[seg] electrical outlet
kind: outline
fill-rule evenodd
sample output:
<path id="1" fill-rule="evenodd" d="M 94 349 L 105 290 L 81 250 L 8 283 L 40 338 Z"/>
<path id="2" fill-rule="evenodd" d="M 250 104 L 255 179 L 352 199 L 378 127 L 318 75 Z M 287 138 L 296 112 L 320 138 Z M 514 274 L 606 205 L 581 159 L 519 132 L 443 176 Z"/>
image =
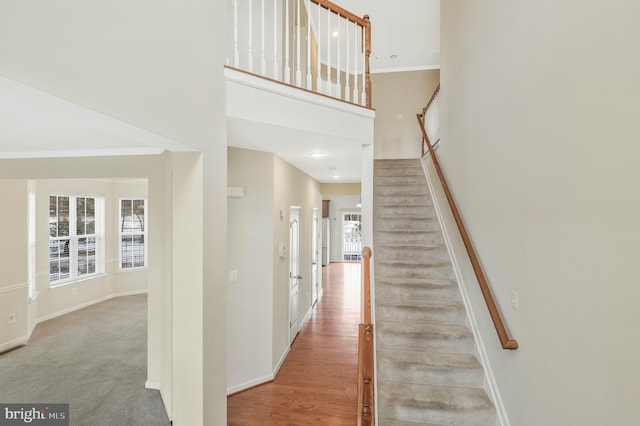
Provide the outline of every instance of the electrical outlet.
<path id="1" fill-rule="evenodd" d="M 511 300 L 511 304 L 514 309 L 517 310 L 519 309 L 519 293 L 514 290 L 512 290 Z"/>
<path id="2" fill-rule="evenodd" d="M 71 294 L 73 295 L 77 295 L 77 287 L 76 289 L 75 287 L 71 289 Z"/>
<path id="3" fill-rule="evenodd" d="M 237 282 L 238 280 L 238 271 L 236 270 L 230 270 L 229 273 L 229 282 Z"/>
<path id="4" fill-rule="evenodd" d="M 17 321 L 17 317 L 15 313 L 13 313 L 8 315 L 8 323 L 11 324 L 15 323 Z"/>

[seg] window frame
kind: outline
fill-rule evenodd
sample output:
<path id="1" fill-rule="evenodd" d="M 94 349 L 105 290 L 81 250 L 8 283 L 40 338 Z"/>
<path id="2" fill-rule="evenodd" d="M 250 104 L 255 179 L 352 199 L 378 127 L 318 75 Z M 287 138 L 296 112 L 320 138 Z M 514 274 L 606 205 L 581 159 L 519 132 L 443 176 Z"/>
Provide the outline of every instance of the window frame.
<path id="1" fill-rule="evenodd" d="M 135 197 L 124 197 L 118 199 L 118 220 L 117 224 L 118 228 L 118 272 L 129 272 L 149 269 L 148 268 L 148 202 L 147 198 Z M 123 235 L 138 236 L 142 236 L 143 238 L 144 262 L 142 266 L 137 266 L 123 267 L 123 262 L 122 239 Z M 143 231 L 133 231 L 123 232 L 122 222 L 123 218 L 122 211 L 122 201 L 129 201 L 133 202 L 138 201 L 142 201 L 144 210 L 143 219 Z"/>
<path id="2" fill-rule="evenodd" d="M 103 195 L 87 194 L 49 193 L 49 204 L 51 201 L 51 197 L 67 197 L 69 201 L 68 223 L 69 231 L 67 236 L 61 236 L 51 237 L 50 231 L 48 236 L 49 244 L 49 251 L 51 246 L 51 241 L 58 240 L 69 240 L 69 277 L 52 281 L 51 278 L 51 270 L 49 265 L 49 288 L 54 288 L 72 284 L 82 281 L 92 279 L 104 275 L 105 271 L 105 250 L 104 246 L 105 236 L 105 199 Z M 89 198 L 94 200 L 94 234 L 82 234 L 78 235 L 78 221 L 77 200 L 80 198 Z M 95 238 L 95 272 L 80 274 L 78 270 L 79 260 L 79 240 L 83 238 Z M 51 264 L 51 252 L 49 252 L 49 264 Z"/>

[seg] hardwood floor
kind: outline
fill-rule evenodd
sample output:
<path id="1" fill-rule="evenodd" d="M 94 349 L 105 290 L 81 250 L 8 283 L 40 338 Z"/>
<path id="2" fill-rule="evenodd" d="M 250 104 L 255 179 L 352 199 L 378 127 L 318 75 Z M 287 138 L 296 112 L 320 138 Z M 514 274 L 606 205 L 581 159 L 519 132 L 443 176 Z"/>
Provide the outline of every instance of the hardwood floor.
<path id="1" fill-rule="evenodd" d="M 291 350 L 278 375 L 273 382 L 254 388 L 228 398 L 228 425 L 265 425 L 309 426 L 318 425 L 345 425 L 352 426 L 356 424 L 357 389 L 357 352 L 358 324 L 360 320 L 360 263 L 334 263 L 322 269 L 324 294 L 315 307 L 313 316 L 293 343 Z"/>

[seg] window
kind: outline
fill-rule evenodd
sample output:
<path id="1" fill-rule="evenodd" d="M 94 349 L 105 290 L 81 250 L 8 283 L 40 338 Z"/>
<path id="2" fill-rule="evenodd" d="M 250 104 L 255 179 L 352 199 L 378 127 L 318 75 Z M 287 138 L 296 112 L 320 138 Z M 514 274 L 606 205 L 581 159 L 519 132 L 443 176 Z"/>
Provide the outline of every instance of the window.
<path id="1" fill-rule="evenodd" d="M 81 196 L 51 195 L 50 200 L 49 218 L 50 248 L 50 284 L 55 285 L 98 274 L 103 273 L 104 269 L 104 258 L 103 243 L 104 229 L 102 221 L 103 211 L 103 199 L 99 197 Z"/>
<path id="2" fill-rule="evenodd" d="M 139 199 L 120 199 L 120 269 L 127 269 L 142 268 L 147 266 L 146 233 L 146 219 L 145 200 Z"/>

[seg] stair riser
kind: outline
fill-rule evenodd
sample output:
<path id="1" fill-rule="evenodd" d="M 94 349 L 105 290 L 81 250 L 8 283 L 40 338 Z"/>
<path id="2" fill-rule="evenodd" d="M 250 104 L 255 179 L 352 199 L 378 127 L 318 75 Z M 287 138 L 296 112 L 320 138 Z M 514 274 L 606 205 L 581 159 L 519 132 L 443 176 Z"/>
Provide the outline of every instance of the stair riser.
<path id="1" fill-rule="evenodd" d="M 474 345 L 473 338 L 469 335 L 460 336 L 443 334 L 415 333 L 398 332 L 396 331 L 392 333 L 383 331 L 378 326 L 377 339 L 377 345 L 382 348 L 400 348 L 410 350 L 418 350 L 443 353 L 454 353 L 467 354 L 472 353 Z"/>
<path id="2" fill-rule="evenodd" d="M 419 184 L 413 184 L 391 185 L 375 185 L 374 195 L 378 196 L 383 195 L 403 195 L 412 197 L 418 195 L 428 195 L 428 190 L 424 182 Z"/>
<path id="3" fill-rule="evenodd" d="M 421 165 L 421 160 L 416 158 L 399 158 L 395 159 L 380 159 L 374 160 L 374 164 L 376 168 L 387 167 L 404 167 L 408 166 L 417 167 Z"/>
<path id="4" fill-rule="evenodd" d="M 422 407 L 422 406 L 417 407 L 409 404 L 405 404 L 399 402 L 387 410 L 380 410 L 380 416 L 382 419 L 386 418 L 392 418 L 407 422 L 414 422 L 422 425 L 426 418 L 430 424 L 455 425 L 463 426 L 472 425 L 483 425 L 492 426 L 496 424 L 496 415 L 494 411 L 489 409 L 483 410 L 455 411 L 447 410 L 447 405 L 438 406 L 431 408 Z"/>
<path id="5" fill-rule="evenodd" d="M 393 306 L 376 305 L 376 320 L 384 322 L 419 323 L 437 323 L 461 325 L 465 325 L 465 313 L 464 309 L 421 308 L 410 306 L 401 307 Z"/>
<path id="6" fill-rule="evenodd" d="M 449 256 L 445 246 L 439 245 L 433 247 L 425 246 L 415 246 L 401 247 L 378 245 L 376 252 L 376 256 L 378 256 L 382 259 L 390 261 L 397 261 L 406 260 L 423 263 L 436 262 L 444 262 L 449 261 Z"/>
<path id="7" fill-rule="evenodd" d="M 381 283 L 376 283 L 375 287 L 376 297 L 387 298 L 398 298 L 417 299 L 436 300 L 459 301 L 460 297 L 458 288 L 454 286 L 436 286 L 432 287 L 424 286 L 405 286 L 393 284 Z"/>
<path id="8" fill-rule="evenodd" d="M 433 247 L 439 246 L 444 244 L 444 240 L 441 234 L 436 232 L 392 232 L 384 232 L 377 228 L 374 232 L 374 245 L 395 244 L 406 244 L 423 245 Z"/>
<path id="9" fill-rule="evenodd" d="M 375 275 L 382 278 L 419 279 L 453 279 L 454 276 L 452 268 L 450 264 L 427 265 L 411 266 L 403 266 L 396 264 L 380 264 L 375 266 Z"/>
<path id="10" fill-rule="evenodd" d="M 374 185 L 394 185 L 417 184 L 421 184 L 426 185 L 426 180 L 423 174 L 418 175 L 396 176 L 378 176 L 374 178 Z"/>
<path id="11" fill-rule="evenodd" d="M 395 230 L 404 231 L 440 231 L 440 226 L 437 219 L 414 219 L 392 218 L 377 218 L 375 222 L 375 229 L 378 230 L 391 231 Z"/>
<path id="12" fill-rule="evenodd" d="M 397 196 L 391 195 L 374 195 L 374 211 L 377 207 L 392 206 L 432 206 L 433 203 L 429 195 L 423 194 L 422 195 L 410 196 L 401 195 Z"/>
<path id="13" fill-rule="evenodd" d="M 391 168 L 382 168 L 374 167 L 374 177 L 391 176 L 397 177 L 400 176 L 420 176 L 424 178 L 424 170 L 420 167 L 403 167 L 399 168 L 395 167 Z"/>
<path id="14" fill-rule="evenodd" d="M 437 221 L 438 220 L 432 207 L 428 208 L 423 206 L 376 206 L 376 207 L 373 213 L 375 219 L 384 219 L 388 218 L 401 219 L 428 219 Z"/>
<path id="15" fill-rule="evenodd" d="M 454 386 L 482 387 L 484 379 L 482 368 L 456 368 L 434 367 L 423 365 L 411 364 L 413 365 L 393 363 L 391 360 L 382 360 L 378 357 L 378 379 L 383 380 L 419 384 L 427 383 L 435 385 Z"/>

